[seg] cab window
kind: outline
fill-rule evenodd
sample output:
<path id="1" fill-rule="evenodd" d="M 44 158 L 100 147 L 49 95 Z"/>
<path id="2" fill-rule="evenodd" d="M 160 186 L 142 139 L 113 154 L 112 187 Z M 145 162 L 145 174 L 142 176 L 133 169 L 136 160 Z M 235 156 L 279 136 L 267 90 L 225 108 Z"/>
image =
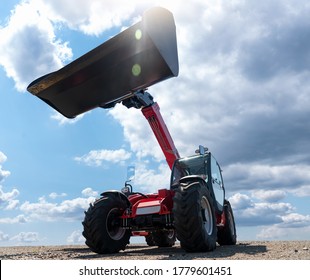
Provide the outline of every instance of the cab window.
<path id="1" fill-rule="evenodd" d="M 216 182 L 221 188 L 223 184 L 222 179 L 220 168 L 215 158 L 212 155 L 211 160 L 211 172 L 212 180 L 215 184 Z"/>

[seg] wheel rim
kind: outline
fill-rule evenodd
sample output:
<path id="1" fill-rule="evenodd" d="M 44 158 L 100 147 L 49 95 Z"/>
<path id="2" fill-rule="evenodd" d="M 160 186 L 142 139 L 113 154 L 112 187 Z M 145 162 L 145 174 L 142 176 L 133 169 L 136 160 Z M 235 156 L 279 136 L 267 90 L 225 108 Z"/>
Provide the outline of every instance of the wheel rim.
<path id="1" fill-rule="evenodd" d="M 206 197 L 202 197 L 201 204 L 202 212 L 203 224 L 206 231 L 208 235 L 211 235 L 213 231 L 213 218 L 212 209 L 208 200 Z"/>
<path id="2" fill-rule="evenodd" d="M 175 235 L 175 231 L 172 229 L 168 231 L 168 235 L 167 235 L 169 239 L 173 239 Z"/>
<path id="3" fill-rule="evenodd" d="M 110 210 L 107 216 L 106 228 L 109 235 L 111 239 L 116 240 L 120 240 L 124 235 L 127 229 L 121 228 L 120 224 L 119 213 L 119 209 L 115 208 L 114 208 Z"/>

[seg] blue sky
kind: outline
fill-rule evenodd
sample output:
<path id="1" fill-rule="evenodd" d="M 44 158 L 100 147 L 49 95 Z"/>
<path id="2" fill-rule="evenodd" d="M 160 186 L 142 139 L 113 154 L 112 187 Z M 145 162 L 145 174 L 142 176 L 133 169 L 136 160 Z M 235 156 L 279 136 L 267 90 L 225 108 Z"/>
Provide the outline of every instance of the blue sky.
<path id="1" fill-rule="evenodd" d="M 161 107 L 161 111 L 181 156 L 191 155 L 200 143 L 210 148 L 222 166 L 227 195 L 234 209 L 239 240 L 286 240 L 309 239 L 310 233 L 310 120 L 310 23 L 308 19 L 310 8 L 308 1 L 273 0 L 269 1 L 182 1 L 128 1 L 82 1 L 56 0 L 26 0 L 22 1 L 2 1 L 0 12 L 0 241 L 0 246 L 25 245 L 83 244 L 81 221 L 88 206 L 103 190 L 122 188 L 126 178 L 127 166 L 134 164 L 136 169 L 134 188 L 144 192 L 153 192 L 160 188 L 168 188 L 170 172 L 157 143 L 140 111 L 119 106 L 109 110 L 96 109 L 73 120 L 65 119 L 37 98 L 26 92 L 27 85 L 37 77 L 58 69 L 100 44 L 138 20 L 145 9 L 155 6 L 165 6 L 174 14 L 177 30 L 180 70 L 179 76 L 153 86 L 149 90 Z"/>

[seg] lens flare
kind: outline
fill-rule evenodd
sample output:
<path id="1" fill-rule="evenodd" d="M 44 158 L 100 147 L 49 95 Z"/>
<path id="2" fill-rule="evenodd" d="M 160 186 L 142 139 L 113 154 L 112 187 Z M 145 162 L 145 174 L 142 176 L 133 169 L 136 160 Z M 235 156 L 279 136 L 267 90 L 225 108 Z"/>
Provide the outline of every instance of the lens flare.
<path id="1" fill-rule="evenodd" d="M 142 37 L 142 33 L 141 29 L 137 29 L 135 33 L 135 36 L 136 40 L 140 40 Z"/>
<path id="2" fill-rule="evenodd" d="M 134 64 L 132 68 L 132 74 L 137 77 L 138 76 L 141 74 L 141 66 L 138 64 Z"/>

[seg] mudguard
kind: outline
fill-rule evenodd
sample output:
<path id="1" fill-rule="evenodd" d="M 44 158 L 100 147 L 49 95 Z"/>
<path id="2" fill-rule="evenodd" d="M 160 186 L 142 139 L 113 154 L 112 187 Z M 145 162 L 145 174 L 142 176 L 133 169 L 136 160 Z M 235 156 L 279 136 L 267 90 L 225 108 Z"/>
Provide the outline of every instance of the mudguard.
<path id="1" fill-rule="evenodd" d="M 100 194 L 100 196 L 105 197 L 113 196 L 120 197 L 126 204 L 128 208 L 129 206 L 130 208 L 131 204 L 129 200 L 126 196 L 126 195 L 119 191 L 115 190 L 108 190 L 110 191 L 106 191 Z"/>
<path id="2" fill-rule="evenodd" d="M 71 118 L 97 107 L 109 108 L 119 102 L 132 96 L 133 92 L 146 88 L 161 81 L 178 75 L 179 70 L 176 37 L 176 30 L 173 15 L 167 10 L 159 7 L 150 9 L 143 14 L 142 20 L 59 70 L 38 78 L 29 85 L 27 90 L 48 104 L 66 117 Z"/>
<path id="3" fill-rule="evenodd" d="M 182 178 L 181 178 L 179 182 L 182 183 L 186 183 L 190 182 L 197 181 L 201 182 L 209 191 L 214 200 L 214 206 L 217 214 L 221 214 L 223 211 L 223 207 L 216 199 L 216 198 L 213 187 L 212 187 L 211 183 L 207 183 L 202 176 L 196 175 L 190 175 Z M 191 186 L 192 185 L 188 185 L 187 188 L 190 188 Z"/>

